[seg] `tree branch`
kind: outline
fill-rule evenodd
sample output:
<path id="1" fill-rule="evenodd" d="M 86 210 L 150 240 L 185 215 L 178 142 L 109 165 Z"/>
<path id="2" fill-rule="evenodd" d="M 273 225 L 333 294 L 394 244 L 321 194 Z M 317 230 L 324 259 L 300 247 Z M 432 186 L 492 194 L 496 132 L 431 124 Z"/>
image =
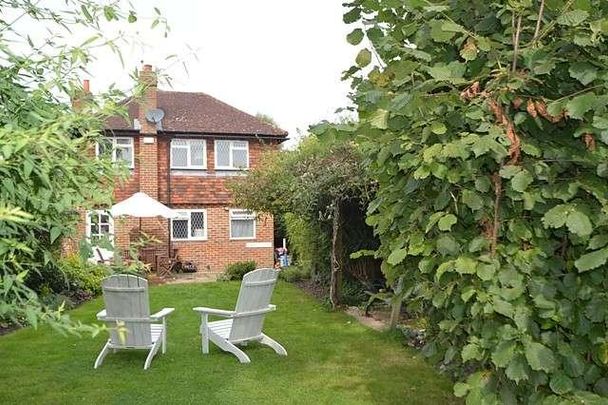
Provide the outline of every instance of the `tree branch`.
<path id="1" fill-rule="evenodd" d="M 540 32 L 540 29 L 544 11 L 545 0 L 541 0 L 535 31 L 532 41 L 534 43 L 537 39 Z"/>
<path id="2" fill-rule="evenodd" d="M 517 67 L 517 60 L 519 48 L 520 35 L 521 31 L 521 27 L 522 15 L 519 15 L 518 19 L 517 20 L 517 25 L 515 33 L 514 49 L 513 54 L 512 72 L 515 72 Z"/>

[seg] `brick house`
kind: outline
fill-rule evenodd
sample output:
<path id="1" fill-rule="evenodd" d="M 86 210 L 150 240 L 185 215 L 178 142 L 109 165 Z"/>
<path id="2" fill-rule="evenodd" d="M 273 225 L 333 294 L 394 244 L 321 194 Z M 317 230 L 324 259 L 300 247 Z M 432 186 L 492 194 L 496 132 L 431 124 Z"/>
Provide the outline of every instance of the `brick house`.
<path id="1" fill-rule="evenodd" d="M 233 205 L 225 183 L 234 176 L 242 176 L 258 164 L 261 153 L 266 149 L 278 148 L 279 144 L 286 140 L 287 133 L 206 94 L 158 90 L 156 76 L 150 65 L 144 65 L 138 76 L 146 88 L 142 100 L 127 100 L 129 121 L 115 116 L 106 123 L 107 144 L 96 146 L 96 153 L 111 153 L 113 159 L 124 161 L 130 169 L 130 178 L 115 189 L 114 198 L 117 203 L 137 192 L 141 191 L 179 212 L 181 216 L 177 219 L 141 218 L 141 230 L 156 237 L 167 247 L 169 237 L 173 248 L 177 248 L 179 257 L 184 261 L 193 261 L 202 272 L 221 272 L 227 264 L 245 260 L 255 260 L 258 266 L 273 266 L 273 220 L 269 215 L 261 217 Z M 88 238 L 110 233 L 116 249 L 128 248 L 134 230 L 140 227 L 140 219 L 128 217 L 113 219 L 103 210 L 87 212 L 81 232 Z"/>

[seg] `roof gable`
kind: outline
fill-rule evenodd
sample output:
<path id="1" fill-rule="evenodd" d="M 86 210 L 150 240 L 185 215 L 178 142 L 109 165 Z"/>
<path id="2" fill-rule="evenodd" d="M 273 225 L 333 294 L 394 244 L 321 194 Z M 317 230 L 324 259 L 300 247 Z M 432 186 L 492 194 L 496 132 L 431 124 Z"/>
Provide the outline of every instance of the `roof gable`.
<path id="1" fill-rule="evenodd" d="M 170 132 L 199 133 L 243 135 L 255 135 L 274 136 L 283 138 L 287 136 L 287 132 L 281 129 L 262 121 L 257 118 L 204 93 L 180 92 L 157 90 L 157 106 L 166 113 L 162 121 L 163 131 Z M 139 106 L 137 102 L 130 98 L 124 101 L 128 106 L 129 123 L 123 117 L 113 117 L 108 120 L 106 127 L 111 130 L 132 130 L 133 120 L 139 117 Z"/>

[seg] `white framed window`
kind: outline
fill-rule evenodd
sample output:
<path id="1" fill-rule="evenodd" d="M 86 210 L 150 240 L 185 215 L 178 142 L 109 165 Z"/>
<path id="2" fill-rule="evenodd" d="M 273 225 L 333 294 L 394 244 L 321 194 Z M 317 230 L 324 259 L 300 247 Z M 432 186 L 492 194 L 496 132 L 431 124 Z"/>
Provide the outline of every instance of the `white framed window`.
<path id="1" fill-rule="evenodd" d="M 256 235 L 256 224 L 255 215 L 252 211 L 240 209 L 231 209 L 229 214 L 230 220 L 230 239 L 255 239 Z"/>
<path id="2" fill-rule="evenodd" d="M 186 210 L 176 210 L 180 216 L 171 220 L 171 236 L 172 240 L 207 240 L 207 214 L 205 209 L 188 209 Z"/>
<path id="3" fill-rule="evenodd" d="M 249 169 L 249 145 L 248 141 L 234 140 L 215 140 L 215 168 L 218 170 L 230 170 Z"/>
<path id="4" fill-rule="evenodd" d="M 94 256 L 98 251 L 105 259 L 113 257 L 113 250 L 105 249 L 111 247 L 106 245 L 109 244 L 113 246 L 114 240 L 114 222 L 109 212 L 104 210 L 91 210 L 86 213 L 86 239 L 93 245 L 97 252 L 94 252 Z"/>
<path id="5" fill-rule="evenodd" d="M 203 139 L 176 139 L 171 139 L 171 169 L 207 169 L 206 148 L 206 141 Z"/>
<path id="6" fill-rule="evenodd" d="M 96 155 L 99 156 L 105 154 L 110 154 L 113 162 L 124 162 L 127 167 L 134 168 L 134 139 L 131 137 L 109 137 L 96 144 Z"/>

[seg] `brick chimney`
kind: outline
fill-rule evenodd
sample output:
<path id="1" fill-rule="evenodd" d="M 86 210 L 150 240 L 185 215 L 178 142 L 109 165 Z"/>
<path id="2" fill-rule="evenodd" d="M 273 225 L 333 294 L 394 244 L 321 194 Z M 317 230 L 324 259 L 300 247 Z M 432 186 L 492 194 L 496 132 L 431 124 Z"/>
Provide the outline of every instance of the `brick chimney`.
<path id="1" fill-rule="evenodd" d="M 158 108 L 157 101 L 157 77 L 151 65 L 144 65 L 139 73 L 139 80 L 144 88 L 141 101 L 140 99 L 138 118 L 141 125 L 139 140 L 139 150 L 140 190 L 153 198 L 158 200 L 158 144 L 156 124 L 147 121 L 145 116 L 147 111 Z"/>
<path id="2" fill-rule="evenodd" d="M 72 106 L 74 111 L 78 111 L 82 110 L 83 104 L 87 99 L 87 98 L 91 97 L 90 88 L 90 82 L 88 79 L 84 79 L 82 86 L 82 90 L 78 90 L 77 94 L 72 98 Z"/>
<path id="3" fill-rule="evenodd" d="M 143 87 L 143 92 L 139 110 L 138 118 L 141 125 L 140 134 L 157 134 L 156 125 L 147 121 L 145 115 L 147 111 L 158 108 L 157 101 L 157 74 L 152 70 L 152 66 L 148 64 L 144 64 L 139 74 L 139 79 L 140 83 Z"/>

